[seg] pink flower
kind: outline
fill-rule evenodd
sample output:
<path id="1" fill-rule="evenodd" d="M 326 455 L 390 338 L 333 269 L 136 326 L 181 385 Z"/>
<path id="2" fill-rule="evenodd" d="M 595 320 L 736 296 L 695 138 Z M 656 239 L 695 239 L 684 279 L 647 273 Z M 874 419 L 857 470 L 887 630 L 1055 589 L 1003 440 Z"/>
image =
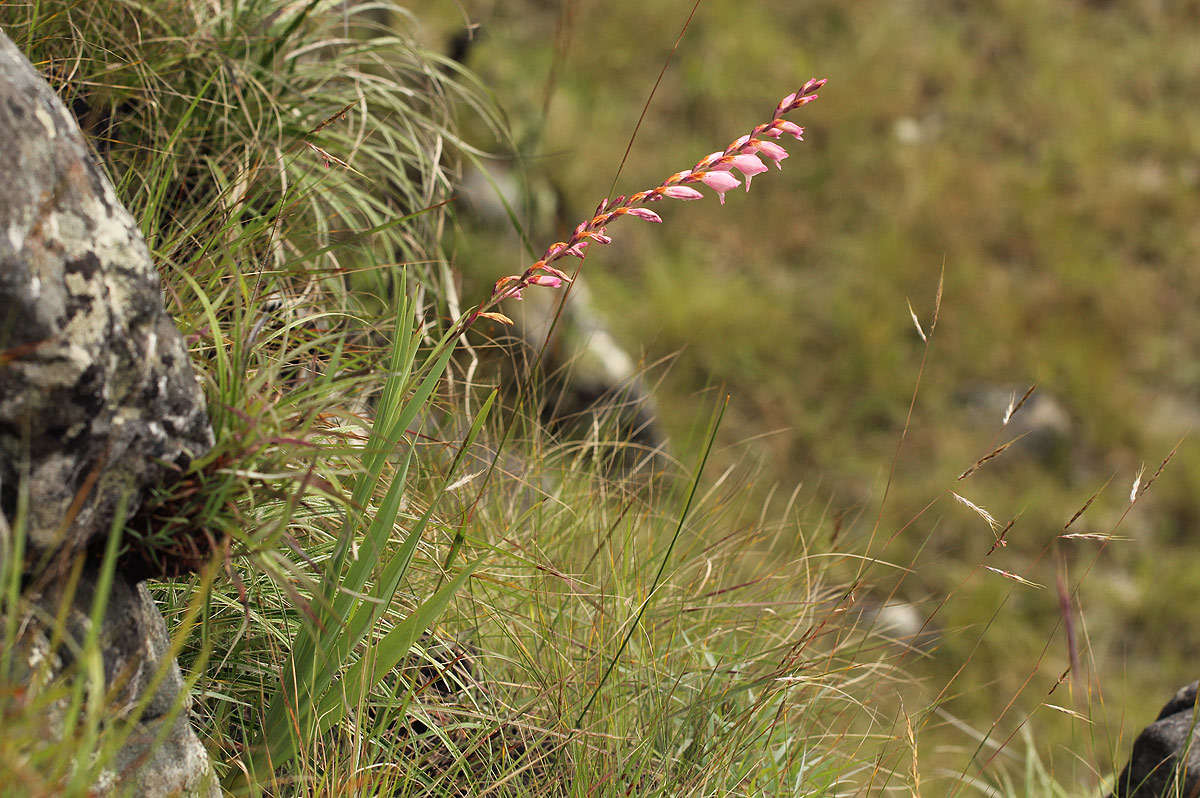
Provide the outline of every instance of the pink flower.
<path id="1" fill-rule="evenodd" d="M 539 268 L 544 271 L 566 282 L 569 282 L 571 278 L 564 272 L 556 268 L 543 263 L 542 263 Z"/>
<path id="2" fill-rule="evenodd" d="M 665 187 L 662 191 L 662 195 L 671 198 L 683 200 L 693 200 L 703 198 L 703 194 L 697 190 L 687 186 L 674 185 Z"/>
<path id="3" fill-rule="evenodd" d="M 740 185 L 740 181 L 726 171 L 708 171 L 700 175 L 700 179 L 704 184 L 717 193 L 722 205 L 724 202 L 724 194 L 728 191 Z"/>
<path id="4" fill-rule="evenodd" d="M 535 275 L 528 280 L 528 284 L 533 285 L 545 286 L 553 288 L 558 288 L 565 282 L 559 277 L 551 275 Z"/>
<path id="5" fill-rule="evenodd" d="M 625 214 L 631 215 L 644 220 L 660 224 L 662 220 L 657 213 L 648 209 L 635 207 L 622 209 Z"/>
<path id="6" fill-rule="evenodd" d="M 773 161 L 777 168 L 781 169 L 781 161 L 789 156 L 787 151 L 782 147 L 772 142 L 764 141 L 756 141 L 755 151 Z"/>
<path id="7" fill-rule="evenodd" d="M 742 173 L 746 181 L 746 190 L 749 191 L 752 177 L 757 174 L 767 171 L 767 167 L 763 164 L 759 158 L 752 154 L 740 154 L 732 157 L 732 165 Z"/>
<path id="8" fill-rule="evenodd" d="M 496 283 L 493 290 L 493 298 L 503 296 L 518 300 L 522 300 L 522 287 L 520 287 L 521 276 L 517 275 L 510 275 L 500 278 Z M 517 286 L 510 287 L 513 283 L 517 283 Z"/>
<path id="9" fill-rule="evenodd" d="M 788 120 L 779 119 L 774 122 L 772 126 L 775 133 L 772 137 L 777 139 L 781 133 L 787 133 L 791 135 L 798 141 L 803 141 L 803 135 L 804 129 L 800 126 Z"/>
<path id="10" fill-rule="evenodd" d="M 589 231 L 581 234 L 581 238 L 593 240 L 601 244 L 610 244 L 613 239 L 604 233 L 603 229 L 599 230 Z"/>

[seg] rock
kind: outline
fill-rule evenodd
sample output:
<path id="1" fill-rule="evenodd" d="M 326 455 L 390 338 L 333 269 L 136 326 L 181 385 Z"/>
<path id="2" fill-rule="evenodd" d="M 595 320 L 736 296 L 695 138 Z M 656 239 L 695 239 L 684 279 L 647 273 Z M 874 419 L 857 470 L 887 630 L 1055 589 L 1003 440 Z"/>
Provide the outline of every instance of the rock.
<path id="1" fill-rule="evenodd" d="M 189 725 L 187 696 L 177 664 L 167 657 L 169 646 L 164 620 L 147 593 L 120 572 L 115 575 L 93 647 L 88 646 L 93 600 L 100 581 L 94 542 L 106 539 L 122 502 L 128 515 L 136 509 L 142 492 L 213 445 L 204 399 L 191 368 L 184 342 L 163 308 L 159 278 L 137 226 L 100 169 L 92 162 L 80 131 L 67 109 L 14 44 L 0 31 L 0 141 L 4 142 L 3 189 L 0 193 L 0 538 L 23 535 L 37 570 L 24 572 L 17 630 L 11 694 L 29 699 L 40 694 L 48 742 L 73 738 L 79 713 L 68 710 L 71 681 L 90 678 L 87 665 L 98 657 L 105 677 L 103 698 L 90 691 L 87 715 L 101 713 L 106 731 L 133 723 L 130 735 L 91 787 L 94 795 L 113 791 L 141 796 L 220 795 L 208 755 Z M 29 496 L 21 527 L 11 526 L 22 491 Z M 85 556 L 77 582 L 63 577 Z"/>
<path id="2" fill-rule="evenodd" d="M 103 667 L 109 702 L 103 711 L 107 723 L 134 720 L 131 735 L 100 774 L 94 789 L 99 793 L 117 790 L 141 796 L 220 796 L 220 791 L 206 751 L 189 724 L 190 702 L 177 664 L 166 657 L 170 643 L 164 620 L 144 585 L 133 587 L 117 573 L 112 585 L 96 643 Z M 25 598 L 35 604 L 17 642 L 17 680 L 28 684 L 27 702 L 65 677 L 80 678 L 72 668 L 87 639 L 90 612 L 98 580 L 97 572 L 85 568 L 76 588 L 68 594 L 69 579 L 50 579 L 44 588 L 27 591 Z M 64 697 L 53 703 L 47 717 L 48 733 L 58 738 L 78 732 L 64 727 L 69 698 Z M 138 716 L 138 707 L 152 686 L 154 691 Z M 57 631 L 52 624 L 60 614 L 64 621 Z"/>
<path id="3" fill-rule="evenodd" d="M 855 628 L 909 650 L 928 654 L 936 649 L 941 639 L 941 629 L 932 623 L 918 607 L 908 602 L 894 600 L 883 602 L 866 598 L 850 614 Z"/>
<path id="4" fill-rule="evenodd" d="M 0 193 L 0 511 L 13 518 L 19 482 L 24 481 L 30 497 L 26 533 L 32 549 L 82 548 L 91 537 L 107 534 L 119 496 L 128 491 L 135 505 L 139 489 L 162 479 L 172 464 L 180 468 L 213 445 L 203 397 L 196 383 L 182 338 L 163 309 L 159 279 L 137 225 L 118 200 L 109 181 L 91 159 L 79 129 L 65 106 L 8 38 L 0 32 L 0 141 L 5 142 L 4 191 Z"/>
<path id="5" fill-rule="evenodd" d="M 666 440 L 649 387 L 643 381 L 638 365 L 613 336 L 593 300 L 584 276 L 576 278 L 561 314 L 557 313 L 562 290 L 528 290 L 521 301 L 507 301 L 502 310 L 516 322 L 512 337 L 501 340 L 510 345 L 518 367 L 517 381 L 528 375 L 526 367 L 541 355 L 536 364 L 544 381 L 542 420 L 547 426 L 572 437 L 590 439 L 596 426 L 601 429 L 596 444 L 607 460 L 628 472 L 647 465 L 657 466 L 666 449 Z M 554 230 L 562 201 L 546 181 L 528 181 L 512 170 L 494 166 L 486 174 L 476 168 L 467 169 L 457 188 L 465 218 L 475 227 L 497 234 L 511 229 L 514 217 L 526 231 Z M 513 251 L 521 251 L 520 240 L 512 238 Z"/>
<path id="6" fill-rule="evenodd" d="M 1200 730 L 1197 725 L 1196 702 L 1198 682 L 1193 682 L 1178 691 L 1173 698 L 1164 705 L 1156 720 L 1145 728 L 1134 742 L 1130 760 L 1119 776 L 1110 798 L 1191 798 L 1200 795 L 1200 746 L 1192 745 L 1193 739 Z M 1180 773 L 1181 762 L 1184 766 Z"/>
<path id="7" fill-rule="evenodd" d="M 526 352 L 532 357 L 542 351 L 541 367 L 546 376 L 546 393 L 541 420 L 550 428 L 573 432 L 580 437 L 592 437 L 594 423 L 600 427 L 600 440 L 608 450 L 607 454 L 627 470 L 662 455 L 667 442 L 657 418 L 657 410 L 651 393 L 642 379 L 639 367 L 616 341 L 593 306 L 591 294 L 583 278 L 577 280 L 556 324 L 554 315 L 562 295 L 553 291 L 528 292 L 524 301 L 506 303 Z"/>

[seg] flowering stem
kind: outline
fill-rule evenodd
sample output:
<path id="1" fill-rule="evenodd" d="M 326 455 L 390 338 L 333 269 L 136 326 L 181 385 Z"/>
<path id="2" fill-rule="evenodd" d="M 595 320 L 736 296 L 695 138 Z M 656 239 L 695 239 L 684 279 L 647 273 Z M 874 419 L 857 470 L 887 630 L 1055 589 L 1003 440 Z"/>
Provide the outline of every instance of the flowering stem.
<path id="1" fill-rule="evenodd" d="M 742 183 L 731 173 L 735 169 L 742 174 L 748 192 L 753 177 L 768 170 L 762 159 L 766 158 L 778 168 L 789 153 L 776 142 L 786 133 L 803 142 L 803 128 L 783 118 L 786 114 L 817 99 L 817 92 L 825 83 L 826 79 L 812 79 L 780 101 L 770 121 L 755 126 L 750 133 L 735 140 L 724 150 L 712 153 L 701 160 L 691 169 L 675 173 L 654 188 L 600 203 L 592 217 L 579 224 L 568 241 L 556 242 L 546 249 L 544 255 L 521 274 L 502 277 L 496 283 L 488 300 L 460 317 L 455 334 L 463 333 L 480 317 L 511 324 L 507 316 L 491 310 L 505 299 L 521 299 L 523 290 L 534 285 L 556 288 L 572 280 L 569 275 L 552 264 L 568 254 L 583 259 L 590 243 L 607 244 L 612 242 L 605 229 L 618 217 L 630 216 L 661 224 L 661 216 L 645 206 L 665 198 L 684 200 L 700 199 L 704 196 L 696 187 L 701 184 L 717 193 L 722 205 L 726 193 Z"/>

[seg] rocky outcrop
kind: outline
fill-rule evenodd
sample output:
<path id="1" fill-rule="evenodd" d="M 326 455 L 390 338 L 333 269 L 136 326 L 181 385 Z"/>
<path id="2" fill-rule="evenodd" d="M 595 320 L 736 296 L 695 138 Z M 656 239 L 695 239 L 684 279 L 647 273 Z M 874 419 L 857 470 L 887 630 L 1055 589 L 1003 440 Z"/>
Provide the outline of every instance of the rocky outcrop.
<path id="1" fill-rule="evenodd" d="M 163 309 L 159 278 L 137 226 L 91 158 L 77 126 L 67 109 L 10 40 L 0 34 L 0 141 L 5 141 L 0 221 L 0 510 L 13 517 L 19 481 L 30 491 L 26 535 L 32 547 L 42 550 L 83 547 L 92 536 L 107 534 L 119 497 L 162 479 L 171 464 L 182 465 L 212 445 L 212 435 L 182 339 Z"/>
<path id="2" fill-rule="evenodd" d="M 1178 691 L 1163 707 L 1155 721 L 1146 727 L 1134 742 L 1130 760 L 1119 776 L 1110 798 L 1192 798 L 1200 795 L 1200 745 L 1193 744 L 1199 730 L 1196 702 L 1198 682 L 1193 682 Z"/>
<path id="3" fill-rule="evenodd" d="M 82 675 L 75 662 L 93 638 L 106 677 L 103 715 L 109 728 L 131 732 L 92 788 L 97 795 L 112 790 L 141 796 L 220 795 L 206 753 L 190 726 L 178 665 L 169 658 L 165 622 L 146 591 L 116 573 L 99 628 L 91 629 L 93 597 L 102 581 L 97 556 L 86 553 L 108 537 L 119 505 L 131 514 L 143 491 L 209 448 L 213 442 L 203 400 L 182 339 L 163 309 L 159 277 L 135 222 L 90 156 L 78 127 L 64 105 L 11 41 L 0 31 L 0 139 L 5 157 L 0 164 L 0 465 L 0 531 L 5 542 L 21 535 L 28 546 L 28 563 L 0 563 L 0 572 L 25 567 L 22 602 L 6 611 L 20 613 L 13 670 L 0 676 L 17 681 L 11 693 L 32 700 L 42 688 Z M 70 736 L 64 700 L 50 702 L 45 724 L 50 735 Z M 66 578 L 76 562 L 83 562 L 78 578 Z"/>

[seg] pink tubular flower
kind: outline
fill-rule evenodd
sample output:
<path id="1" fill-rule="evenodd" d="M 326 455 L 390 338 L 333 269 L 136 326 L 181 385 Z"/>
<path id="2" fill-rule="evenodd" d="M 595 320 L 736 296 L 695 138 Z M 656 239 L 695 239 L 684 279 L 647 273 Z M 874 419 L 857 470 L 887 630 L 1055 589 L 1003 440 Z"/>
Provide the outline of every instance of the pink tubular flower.
<path id="1" fill-rule="evenodd" d="M 543 263 L 538 267 L 542 270 L 555 277 L 565 282 L 569 282 L 571 278 L 564 272 L 556 268 Z"/>
<path id="2" fill-rule="evenodd" d="M 701 199 L 704 195 L 691 184 L 701 183 L 716 192 L 723 205 L 726 193 L 742 183 L 730 172 L 735 169 L 742 175 L 748 192 L 753 176 L 768 171 L 764 158 L 780 169 L 788 153 L 777 141 L 786 134 L 798 141 L 803 141 L 804 128 L 782 117 L 817 99 L 816 91 L 825 85 L 825 79 L 808 80 L 798 91 L 786 95 L 778 104 L 770 121 L 755 126 L 749 133 L 734 140 L 725 150 L 711 153 L 703 158 L 691 169 L 674 173 L 655 188 L 600 201 L 591 218 L 580 223 L 567 241 L 554 242 L 540 259 L 522 274 L 503 277 L 496 282 L 489 300 L 463 315 L 458 322 L 463 332 L 479 317 L 512 323 L 504 314 L 489 311 L 503 299 L 520 299 L 524 289 L 532 285 L 558 288 L 571 281 L 570 275 L 548 264 L 568 255 L 584 259 L 588 245 L 612 243 L 605 228 L 619 216 L 629 215 L 655 223 L 663 221 L 658 214 L 643 206 L 667 198 L 683 200 Z"/>
<path id="3" fill-rule="evenodd" d="M 662 196 L 668 197 L 673 199 L 688 200 L 702 199 L 704 195 L 699 191 L 693 188 L 686 186 L 668 186 L 662 189 Z"/>
<path id="4" fill-rule="evenodd" d="M 661 217 L 653 211 L 643 208 L 628 208 L 622 209 L 624 213 L 648 221 L 656 223 L 662 223 Z"/>
<path id="5" fill-rule="evenodd" d="M 798 141 L 803 141 L 804 128 L 788 120 L 778 119 L 773 122 L 772 131 L 766 131 L 763 135 L 770 135 L 774 138 L 778 138 L 781 134 L 786 133 L 791 135 Z"/>
<path id="6" fill-rule="evenodd" d="M 740 181 L 726 171 L 709 171 L 700 175 L 700 181 L 717 193 L 720 203 L 724 204 L 724 196 L 726 192 L 740 185 Z"/>
<path id="7" fill-rule="evenodd" d="M 753 154 L 739 154 L 732 157 L 732 165 L 740 171 L 745 178 L 747 192 L 749 191 L 751 182 L 753 176 L 767 171 L 767 167 L 763 164 L 761 160 Z"/>
<path id="8" fill-rule="evenodd" d="M 772 161 L 778 169 L 781 169 L 781 161 L 789 156 L 786 150 L 777 144 L 767 141 L 756 141 L 754 151 L 759 154 L 764 155 Z"/>

